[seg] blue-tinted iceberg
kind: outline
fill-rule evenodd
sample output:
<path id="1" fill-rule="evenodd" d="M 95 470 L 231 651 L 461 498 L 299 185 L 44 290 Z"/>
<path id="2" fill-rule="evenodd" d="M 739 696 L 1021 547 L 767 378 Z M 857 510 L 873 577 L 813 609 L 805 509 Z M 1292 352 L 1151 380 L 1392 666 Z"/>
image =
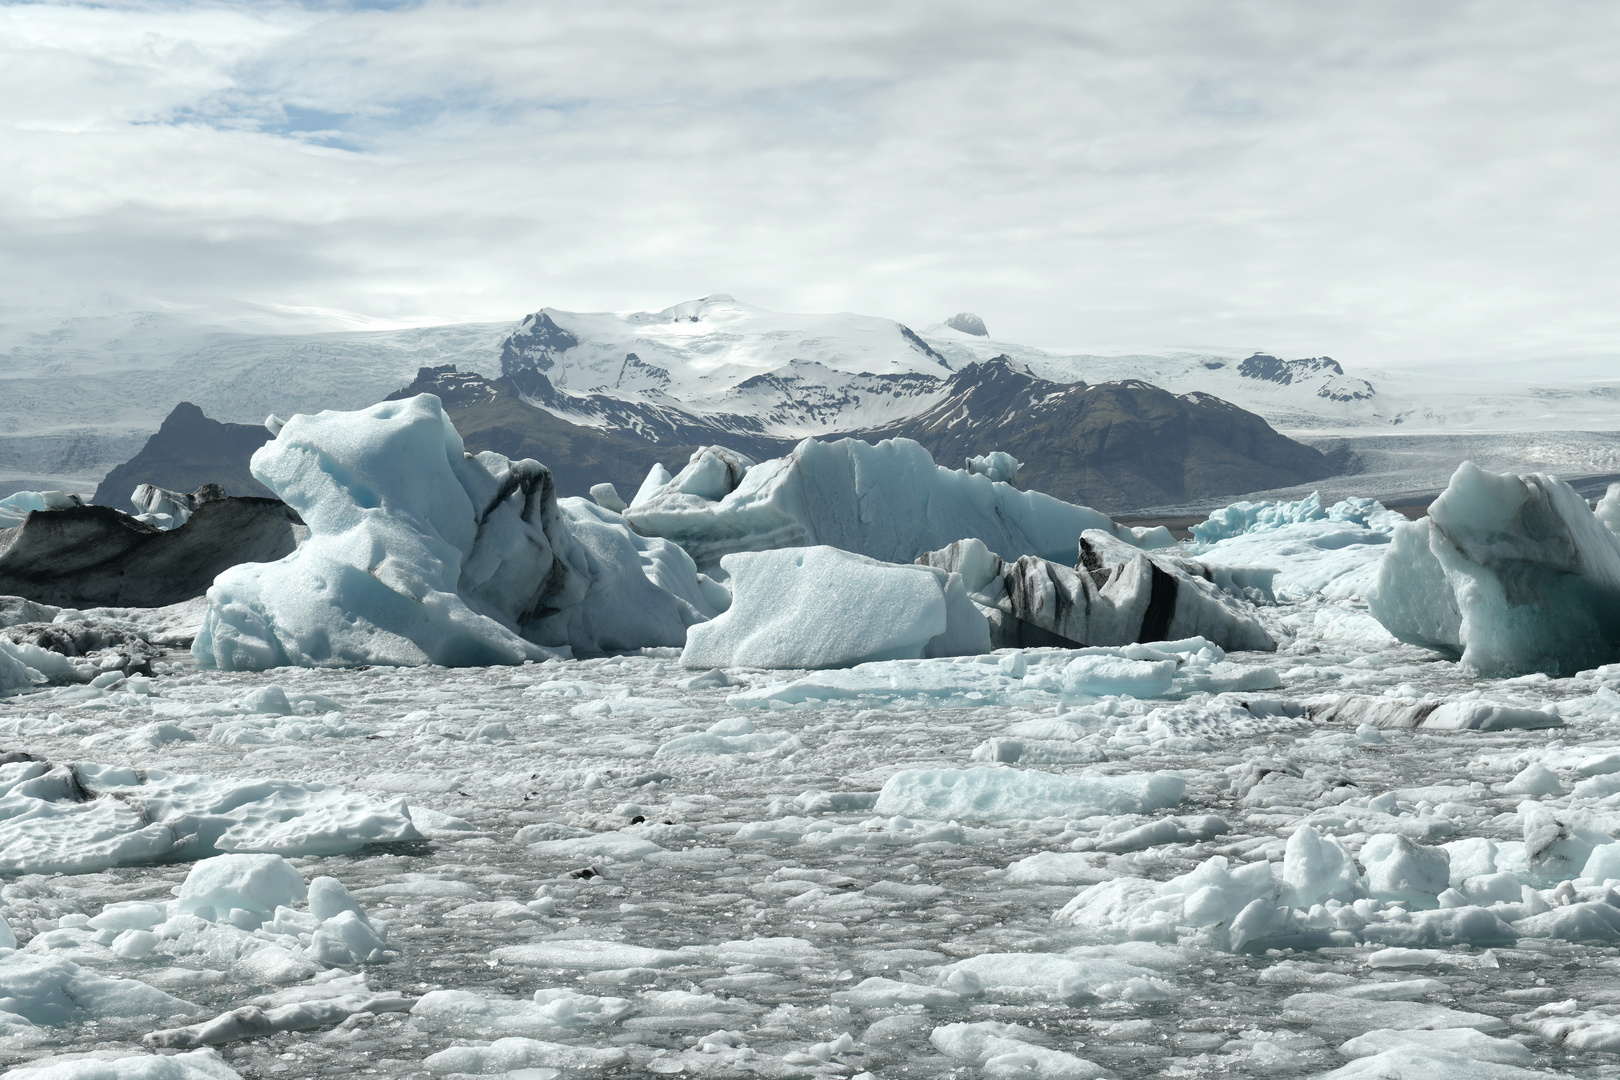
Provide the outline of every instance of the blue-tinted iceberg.
<path id="1" fill-rule="evenodd" d="M 1454 474 L 1446 491 L 1431 505 L 1429 518 L 1398 526 L 1368 597 L 1370 611 L 1397 639 L 1439 651 L 1489 675 L 1535 671 L 1569 673 L 1611 662 L 1620 656 L 1620 538 L 1604 526 L 1581 496 L 1559 479 L 1543 474 L 1492 474 L 1466 461 Z"/>
<path id="2" fill-rule="evenodd" d="M 58 491 L 38 492 L 24 491 L 17 492 L 0 499 L 0 529 L 14 528 L 22 524 L 30 512 L 65 509 L 86 504 L 80 495 Z"/>
<path id="3" fill-rule="evenodd" d="M 1296 501 L 1239 501 L 1212 513 L 1206 521 L 1192 527 L 1193 539 L 1201 544 L 1210 544 L 1246 533 L 1278 529 L 1290 525 L 1321 521 L 1342 522 L 1387 531 L 1405 518 L 1370 498 L 1353 497 L 1324 508 L 1319 491 L 1303 499 Z"/>
<path id="4" fill-rule="evenodd" d="M 634 536 L 616 515 L 584 500 L 557 501 L 549 469 L 530 459 L 514 461 L 492 452 L 469 455 L 436 396 L 423 395 L 359 410 L 292 416 L 252 458 L 253 474 L 301 515 L 310 533 L 297 550 L 276 563 L 237 565 L 219 576 L 208 593 L 209 607 L 192 651 L 202 666 L 223 669 L 262 669 L 286 665 L 417 664 L 472 665 L 516 663 L 546 655 L 545 646 L 568 646 L 585 651 L 683 644 L 688 623 L 710 616 L 689 559 L 675 545 Z M 675 593 L 650 581 L 643 564 L 654 565 Z"/>
<path id="5" fill-rule="evenodd" d="M 1133 530 L 1117 526 L 1105 514 L 1036 492 L 1022 491 L 982 475 L 937 466 L 924 446 L 907 439 L 886 440 L 874 445 L 853 439 L 825 443 L 807 438 L 785 457 L 757 463 L 721 447 L 698 450 L 680 474 L 654 486 L 660 467 L 643 486 L 624 516 L 638 533 L 672 539 L 692 555 L 701 569 L 709 570 L 729 553 L 817 545 L 836 547 L 888 562 L 904 563 L 962 538 L 977 538 L 1007 560 L 1028 554 L 1065 561 L 1072 558 L 1081 532 L 1098 529 L 1141 546 L 1169 546 L 1175 543 L 1165 529 Z"/>
<path id="6" fill-rule="evenodd" d="M 960 575 L 925 566 L 886 564 L 830 546 L 728 554 L 722 564 L 731 579 L 733 598 L 730 609 L 712 621 L 691 628 L 681 662 L 688 667 L 817 668 L 846 667 L 870 661 L 981 654 L 991 650 L 987 621 L 968 598 Z"/>

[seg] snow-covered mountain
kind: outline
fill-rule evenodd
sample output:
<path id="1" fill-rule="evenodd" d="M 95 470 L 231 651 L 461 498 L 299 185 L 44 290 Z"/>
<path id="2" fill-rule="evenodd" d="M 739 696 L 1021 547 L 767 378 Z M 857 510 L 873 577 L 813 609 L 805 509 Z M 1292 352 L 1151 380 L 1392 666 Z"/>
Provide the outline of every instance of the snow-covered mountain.
<path id="1" fill-rule="evenodd" d="M 939 406 L 953 372 L 1005 355 L 1050 383 L 1142 381 L 1180 395 L 1206 393 L 1254 412 L 1282 432 L 1306 437 L 1494 431 L 1608 431 L 1620 426 L 1620 378 L 1593 365 L 1478 365 L 1463 379 L 1444 370 L 1386 370 L 1319 357 L 1290 359 L 1252 350 L 1101 353 L 1037 348 L 994 337 L 995 327 L 967 311 L 917 331 L 893 320 L 855 314 L 782 314 L 717 294 L 653 312 L 580 313 L 544 308 L 515 323 L 454 325 L 402 330 L 280 334 L 231 330 L 181 316 L 146 312 L 30 322 L 0 311 L 0 488 L 59 486 L 90 490 L 109 469 L 133 456 L 179 401 L 190 401 L 221 422 L 256 423 L 267 414 L 360 408 L 411 383 L 420 368 L 448 365 L 492 380 L 506 376 L 523 399 L 575 424 L 671 446 L 725 442 L 748 451 L 811 435 L 890 428 Z"/>
<path id="2" fill-rule="evenodd" d="M 791 438 L 879 426 L 926 409 L 940 394 L 952 366 L 914 331 L 896 321 L 853 314 L 811 315 L 775 313 L 717 294 L 654 312 L 580 314 L 547 308 L 526 317 L 501 345 L 501 370 L 530 402 L 581 425 L 632 431 L 656 442 L 711 441 L 728 438 Z"/>

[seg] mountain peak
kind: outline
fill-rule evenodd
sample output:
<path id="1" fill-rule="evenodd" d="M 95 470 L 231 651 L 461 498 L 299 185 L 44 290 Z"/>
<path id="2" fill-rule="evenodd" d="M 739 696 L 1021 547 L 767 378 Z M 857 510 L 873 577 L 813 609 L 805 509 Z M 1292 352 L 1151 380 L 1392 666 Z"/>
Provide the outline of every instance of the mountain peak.
<path id="1" fill-rule="evenodd" d="M 960 312 L 944 320 L 944 325 L 959 332 L 975 336 L 988 337 L 988 331 L 982 318 L 972 312 Z"/>

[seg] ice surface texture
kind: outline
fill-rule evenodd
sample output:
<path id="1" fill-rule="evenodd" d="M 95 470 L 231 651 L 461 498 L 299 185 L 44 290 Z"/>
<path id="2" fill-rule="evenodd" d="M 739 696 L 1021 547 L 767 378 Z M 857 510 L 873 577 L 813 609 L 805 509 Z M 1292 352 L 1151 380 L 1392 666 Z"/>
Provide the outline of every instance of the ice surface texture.
<path id="1" fill-rule="evenodd" d="M 217 780 L 209 777 L 82 763 L 70 765 L 30 760 L 0 765 L 0 870 L 11 872 L 86 872 L 107 867 L 226 852 L 280 852 L 288 854 L 328 854 L 355 850 L 369 843 L 419 838 L 407 808 L 401 803 L 388 805 L 334 785 L 286 780 Z"/>
<path id="2" fill-rule="evenodd" d="M 205 668 L 258 669 L 287 665 L 416 664 L 473 665 L 508 664 L 546 655 L 540 644 L 597 650 L 682 644 L 686 624 L 706 616 L 694 574 L 672 546 L 635 537 L 608 511 L 578 499 L 559 505 L 547 470 L 535 460 L 513 461 L 490 452 L 469 456 L 436 397 L 424 395 L 356 411 L 293 416 L 253 457 L 253 474 L 301 514 L 311 533 L 298 550 L 274 564 L 236 566 L 217 578 L 193 653 Z M 644 559 L 690 596 L 686 600 L 651 583 L 642 569 Z"/>
<path id="3" fill-rule="evenodd" d="M 729 610 L 713 621 L 692 627 L 681 662 L 688 667 L 815 668 L 846 667 L 866 661 L 980 654 L 991 650 L 987 621 L 967 597 L 960 575 L 925 566 L 887 564 L 827 546 L 725 555 L 721 565 L 732 581 L 733 599 Z"/>
<path id="4" fill-rule="evenodd" d="M 960 574 L 972 600 L 990 615 L 992 642 L 997 647 L 1115 645 L 1204 637 L 1226 650 L 1274 650 L 1277 644 L 1259 623 L 1250 598 L 1268 597 L 1272 571 L 1209 566 L 1159 551 L 1146 552 L 1101 530 L 1087 530 L 1079 539 L 1079 561 L 1072 567 L 1030 555 L 1006 562 L 977 539 L 963 540 L 922 556 L 919 562 Z"/>
<path id="5" fill-rule="evenodd" d="M 1562 481 L 1544 474 L 1491 474 L 1465 461 L 1425 519 L 1399 526 L 1367 598 L 1371 612 L 1399 640 L 1434 649 L 1488 675 L 1537 671 L 1567 674 L 1613 661 L 1620 653 L 1620 538 L 1602 524 L 1584 500 Z"/>
<path id="6" fill-rule="evenodd" d="M 852 438 L 829 443 L 806 439 L 786 457 L 756 464 L 739 454 L 716 447 L 699 450 L 681 473 L 651 490 L 645 484 L 625 515 L 637 532 L 671 539 L 687 550 L 702 568 L 717 565 L 726 553 L 824 544 L 889 562 L 903 563 L 962 538 L 978 538 L 992 551 L 1010 560 L 1029 553 L 1066 562 L 1072 558 L 1078 536 L 1089 528 L 1156 545 L 1174 543 L 1163 529 L 1137 533 L 1119 528 L 1104 514 L 1039 493 L 1022 491 L 984 476 L 937 465 L 924 447 L 908 439 L 885 440 L 875 446 Z"/>

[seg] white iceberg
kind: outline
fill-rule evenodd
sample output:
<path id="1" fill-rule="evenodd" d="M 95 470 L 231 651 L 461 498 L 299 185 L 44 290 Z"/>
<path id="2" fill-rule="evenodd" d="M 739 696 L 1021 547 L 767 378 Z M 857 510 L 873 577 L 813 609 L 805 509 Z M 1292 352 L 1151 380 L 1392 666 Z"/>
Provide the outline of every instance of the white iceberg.
<path id="1" fill-rule="evenodd" d="M 1006 559 L 1031 554 L 1067 561 L 1082 531 L 1094 528 L 1148 547 L 1174 544 L 1166 530 L 1134 530 L 1118 527 L 1105 514 L 1036 492 L 1027 492 L 968 471 L 939 467 L 922 445 L 907 439 L 884 440 L 875 446 L 852 438 L 826 443 L 807 438 L 787 456 L 758 463 L 718 446 L 699 449 L 679 475 L 654 485 L 661 468 L 651 474 L 624 515 L 636 532 L 674 540 L 706 571 L 729 553 L 824 544 L 889 562 L 911 562 L 920 554 L 972 536 Z"/>
<path id="2" fill-rule="evenodd" d="M 1396 638 L 1457 658 L 1483 674 L 1513 674 L 1538 670 L 1566 674 L 1614 661 L 1620 654 L 1620 539 L 1600 522 L 1583 498 L 1561 480 L 1544 474 L 1492 474 L 1466 461 L 1458 468 L 1445 492 L 1430 506 L 1430 517 L 1398 527 L 1367 598 L 1371 612 Z"/>
<path id="3" fill-rule="evenodd" d="M 732 580 L 733 602 L 725 614 L 691 629 L 681 663 L 688 667 L 816 668 L 846 667 L 869 661 L 981 654 L 991 650 L 987 621 L 968 598 L 959 575 L 924 566 L 887 564 L 829 546 L 728 554 L 721 564 Z"/>
<path id="4" fill-rule="evenodd" d="M 667 543 L 633 536 L 616 514 L 584 500 L 557 501 L 549 470 L 534 460 L 513 461 L 490 451 L 470 456 L 435 396 L 423 395 L 355 411 L 293 416 L 252 458 L 253 474 L 301 514 L 310 535 L 296 551 L 276 563 L 238 565 L 217 577 L 193 651 L 202 667 L 235 670 L 293 665 L 438 664 L 451 666 L 514 663 L 549 655 L 541 643 L 589 651 L 683 644 L 686 624 L 711 615 L 685 553 Z M 653 583 L 642 567 L 645 562 L 676 592 Z"/>

